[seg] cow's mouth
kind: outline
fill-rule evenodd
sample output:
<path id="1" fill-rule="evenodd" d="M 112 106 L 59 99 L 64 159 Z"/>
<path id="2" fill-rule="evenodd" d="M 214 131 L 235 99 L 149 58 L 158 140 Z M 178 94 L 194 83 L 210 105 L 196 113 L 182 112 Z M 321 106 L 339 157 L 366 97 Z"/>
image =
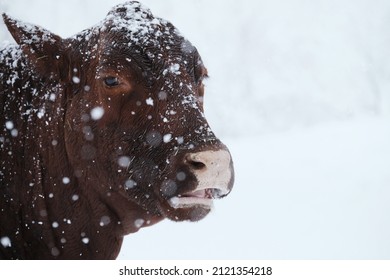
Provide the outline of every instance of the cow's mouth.
<path id="1" fill-rule="evenodd" d="M 199 190 L 187 193 L 170 198 L 168 202 L 169 202 L 170 206 L 176 209 L 181 208 L 190 208 L 196 206 L 205 208 L 210 209 L 213 207 L 213 199 L 216 198 L 215 195 L 215 190 L 213 189 L 202 189 L 204 190 Z"/>

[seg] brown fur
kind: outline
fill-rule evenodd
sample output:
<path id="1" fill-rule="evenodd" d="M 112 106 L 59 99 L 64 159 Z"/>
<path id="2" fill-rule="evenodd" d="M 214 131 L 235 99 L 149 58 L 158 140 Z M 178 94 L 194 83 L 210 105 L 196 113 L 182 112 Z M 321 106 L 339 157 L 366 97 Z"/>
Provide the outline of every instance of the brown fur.
<path id="1" fill-rule="evenodd" d="M 5 23 L 18 44 L 8 46 L 0 52 L 0 111 L 0 143 L 1 147 L 0 194 L 0 259 L 114 259 L 118 255 L 124 235 L 138 231 L 140 227 L 149 226 L 164 219 L 197 221 L 210 211 L 199 207 L 173 210 L 167 202 L 170 197 L 193 190 L 197 182 L 184 158 L 188 151 L 225 149 L 224 145 L 212 133 L 204 117 L 202 108 L 203 88 L 202 80 L 207 74 L 197 51 L 177 31 L 170 23 L 159 19 L 161 24 L 151 27 L 157 29 L 146 34 L 117 27 L 117 19 L 132 23 L 125 9 L 134 9 L 135 14 L 145 15 L 144 20 L 154 20 L 153 15 L 134 1 L 114 8 L 104 22 L 68 39 L 63 39 L 39 27 L 24 24 L 4 15 Z M 167 194 L 162 187 L 172 181 L 177 183 L 177 191 Z M 101 118 L 93 119 L 90 111 L 97 107 L 105 110 Z M 176 174 L 181 171 L 188 174 L 184 181 L 176 181 Z M 105 83 L 114 81 L 119 83 L 110 86 Z M 156 30 L 164 34 L 156 37 Z"/>

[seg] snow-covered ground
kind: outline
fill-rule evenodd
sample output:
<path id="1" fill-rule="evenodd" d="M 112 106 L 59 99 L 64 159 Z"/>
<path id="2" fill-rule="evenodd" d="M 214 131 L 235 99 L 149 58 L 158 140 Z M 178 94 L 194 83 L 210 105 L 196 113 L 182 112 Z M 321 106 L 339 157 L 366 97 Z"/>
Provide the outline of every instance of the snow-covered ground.
<path id="1" fill-rule="evenodd" d="M 230 148 L 234 158 L 236 171 L 236 184 L 230 196 L 215 203 L 215 211 L 204 220 L 197 223 L 177 223 L 166 221 L 127 237 L 120 255 L 121 259 L 260 259 L 334 258 L 369 259 L 390 258 L 390 34 L 390 0 L 242 0 L 144 0 L 154 13 L 173 22 L 199 50 L 211 75 L 206 88 L 206 115 L 214 130 Z M 114 4 L 124 2 L 119 0 L 75 0 L 59 1 L 37 0 L 0 0 L 0 9 L 20 19 L 39 24 L 64 37 L 70 36 L 100 21 Z M 0 25 L 0 42 L 9 38 L 4 28 Z"/>

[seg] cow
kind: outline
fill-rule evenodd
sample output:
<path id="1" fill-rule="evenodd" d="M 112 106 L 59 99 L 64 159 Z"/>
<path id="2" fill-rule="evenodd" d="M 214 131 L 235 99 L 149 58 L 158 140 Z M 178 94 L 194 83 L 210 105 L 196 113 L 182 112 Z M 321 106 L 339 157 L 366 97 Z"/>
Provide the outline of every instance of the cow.
<path id="1" fill-rule="evenodd" d="M 65 40 L 40 26 L 21 22 L 3 13 L 4 22 L 17 44 L 6 44 L 0 52 L 0 160 L 0 259 L 115 259 L 118 255 L 125 235 L 137 232 L 141 228 L 153 225 L 166 218 L 175 221 L 199 221 L 212 210 L 213 200 L 226 196 L 232 189 L 234 178 L 233 164 L 229 150 L 214 134 L 205 118 L 203 106 L 204 87 L 203 81 L 207 76 L 207 71 L 196 48 L 168 21 L 154 16 L 149 9 L 134 0 L 114 7 L 100 23 Z"/>

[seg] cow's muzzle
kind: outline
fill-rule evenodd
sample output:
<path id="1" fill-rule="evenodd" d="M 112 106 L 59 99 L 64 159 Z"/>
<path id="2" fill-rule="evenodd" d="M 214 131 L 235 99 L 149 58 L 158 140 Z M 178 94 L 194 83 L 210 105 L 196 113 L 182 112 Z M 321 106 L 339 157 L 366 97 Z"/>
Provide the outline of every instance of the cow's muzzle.
<path id="1" fill-rule="evenodd" d="M 197 185 L 195 189 L 189 192 L 173 197 L 168 201 L 173 208 L 189 208 L 195 206 L 201 206 L 205 208 L 211 208 L 213 204 L 213 199 L 219 199 L 229 194 L 232 188 L 234 180 L 234 174 L 233 165 L 230 153 L 227 149 L 222 149 L 218 150 L 212 150 L 189 153 L 184 156 L 184 163 L 196 177 Z"/>

